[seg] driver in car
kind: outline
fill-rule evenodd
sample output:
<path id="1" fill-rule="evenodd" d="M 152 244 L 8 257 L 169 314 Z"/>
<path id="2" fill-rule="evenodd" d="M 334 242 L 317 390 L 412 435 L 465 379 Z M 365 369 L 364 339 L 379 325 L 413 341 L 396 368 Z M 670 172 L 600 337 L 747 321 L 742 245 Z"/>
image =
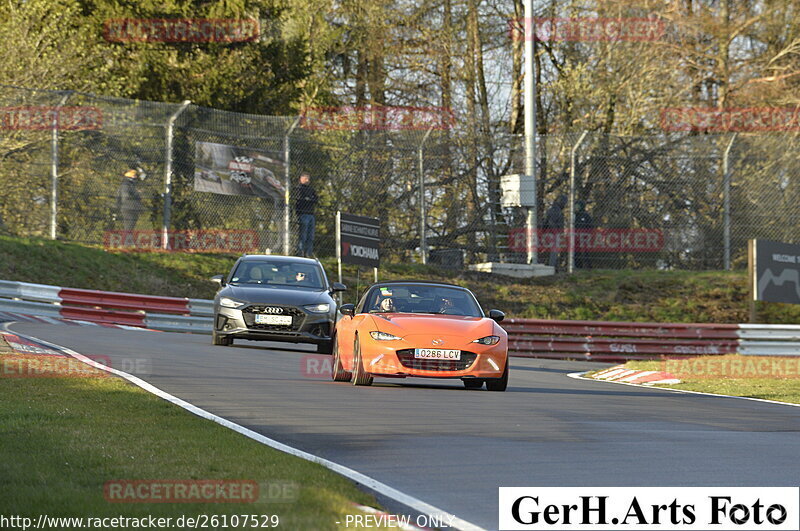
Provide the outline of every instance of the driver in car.
<path id="1" fill-rule="evenodd" d="M 396 308 L 393 300 L 390 296 L 382 300 L 379 304 L 378 310 L 381 312 L 395 312 Z"/>

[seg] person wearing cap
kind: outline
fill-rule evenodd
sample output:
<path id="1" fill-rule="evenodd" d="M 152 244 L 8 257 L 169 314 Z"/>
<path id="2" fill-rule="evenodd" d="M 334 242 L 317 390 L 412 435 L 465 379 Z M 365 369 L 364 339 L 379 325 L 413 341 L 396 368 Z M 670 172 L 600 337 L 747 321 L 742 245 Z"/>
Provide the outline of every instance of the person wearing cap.
<path id="1" fill-rule="evenodd" d="M 140 172 L 135 169 L 128 169 L 124 174 L 123 180 L 118 189 L 116 197 L 116 212 L 122 222 L 123 228 L 126 232 L 132 231 L 135 227 L 139 216 L 143 208 L 141 198 L 137 186 L 137 182 L 140 178 Z"/>

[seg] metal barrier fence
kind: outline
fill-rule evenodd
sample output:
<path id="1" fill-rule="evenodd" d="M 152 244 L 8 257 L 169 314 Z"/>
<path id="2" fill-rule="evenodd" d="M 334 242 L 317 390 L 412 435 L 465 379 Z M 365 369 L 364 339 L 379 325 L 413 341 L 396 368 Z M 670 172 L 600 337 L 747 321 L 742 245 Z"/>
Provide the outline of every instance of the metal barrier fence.
<path id="1" fill-rule="evenodd" d="M 319 196 L 315 255 L 334 256 L 334 217 L 337 210 L 380 218 L 383 224 L 383 259 L 399 262 L 429 262 L 455 268 L 481 261 L 523 262 L 526 258 L 525 210 L 501 204 L 500 180 L 503 175 L 522 172 L 522 138 L 512 135 L 475 136 L 456 115 L 455 128 L 379 130 L 313 127 L 299 117 L 259 116 L 220 111 L 187 104 L 169 104 L 98 96 L 84 93 L 32 90 L 0 85 L 0 233 L 126 247 L 126 229 L 152 243 L 180 250 L 182 241 L 200 241 L 195 250 L 214 249 L 214 241 L 235 251 L 249 248 L 278 253 L 295 253 L 298 227 L 293 211 L 293 195 L 299 173 L 308 172 Z M 567 269 L 570 219 L 574 219 L 574 264 L 577 269 L 606 268 L 719 269 L 746 265 L 746 241 L 754 237 L 794 242 L 800 238 L 800 154 L 794 149 L 795 133 L 694 134 L 663 133 L 641 138 L 578 133 L 540 137 L 537 141 L 538 214 L 536 244 L 540 260 Z M 148 178 L 134 181 L 126 193 L 124 171 L 138 167 Z M 230 244 L 235 231 L 247 231 L 247 243 Z M 210 233 L 211 248 L 195 231 Z"/>
<path id="2" fill-rule="evenodd" d="M 596 361 L 616 361 L 689 357 L 735 353 L 759 356 L 800 356 L 800 325 L 645 323 L 522 319 L 506 319 L 502 325 L 509 334 L 509 352 L 511 356 Z M 4 312 L 87 321 L 108 324 L 135 326 L 174 332 L 212 333 L 213 301 L 67 288 L 20 282 L 0 281 L 0 312 Z"/>

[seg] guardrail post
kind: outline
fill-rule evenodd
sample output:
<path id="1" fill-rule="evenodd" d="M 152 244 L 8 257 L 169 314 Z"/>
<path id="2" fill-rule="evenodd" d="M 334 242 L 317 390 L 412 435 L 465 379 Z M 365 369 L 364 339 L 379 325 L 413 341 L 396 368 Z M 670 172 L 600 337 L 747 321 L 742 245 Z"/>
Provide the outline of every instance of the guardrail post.
<path id="1" fill-rule="evenodd" d="M 59 137 L 58 133 L 59 127 L 59 118 L 60 110 L 72 94 L 72 91 L 67 92 L 56 106 L 56 110 L 53 116 L 51 146 L 51 179 L 50 202 L 49 237 L 51 240 L 55 240 L 57 236 L 57 212 L 58 190 L 59 142 Z"/>
<path id="2" fill-rule="evenodd" d="M 167 124 L 166 139 L 166 150 L 165 173 L 163 213 L 162 234 L 162 249 L 169 249 L 168 233 L 170 225 L 171 211 L 172 173 L 173 151 L 174 124 L 178 117 L 190 104 L 191 100 L 185 100 L 174 114 L 169 119 Z"/>
<path id="3" fill-rule="evenodd" d="M 569 222 L 568 226 L 569 230 L 568 239 L 569 243 L 568 262 L 568 274 L 574 273 L 575 252 L 575 205 L 576 171 L 576 155 L 578 150 L 588 133 L 588 131 L 584 131 L 571 150 L 570 159 L 569 203 Z"/>

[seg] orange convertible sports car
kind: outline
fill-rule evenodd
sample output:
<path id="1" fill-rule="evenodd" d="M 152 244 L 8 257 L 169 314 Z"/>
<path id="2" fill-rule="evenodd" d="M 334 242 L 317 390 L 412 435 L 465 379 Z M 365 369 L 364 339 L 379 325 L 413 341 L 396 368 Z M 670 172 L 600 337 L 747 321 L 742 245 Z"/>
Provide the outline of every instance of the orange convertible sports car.
<path id="1" fill-rule="evenodd" d="M 463 287 L 440 283 L 412 281 L 395 281 L 376 284 L 370 287 L 357 305 L 345 304 L 339 308 L 343 315 L 336 325 L 334 334 L 332 376 L 334 381 L 351 381 L 355 385 L 371 385 L 374 377 L 420 377 L 461 379 L 467 389 L 478 389 L 485 383 L 489 391 L 506 391 L 508 379 L 507 333 L 497 324 L 505 317 L 502 311 L 491 310 L 487 318 L 472 293 Z"/>

